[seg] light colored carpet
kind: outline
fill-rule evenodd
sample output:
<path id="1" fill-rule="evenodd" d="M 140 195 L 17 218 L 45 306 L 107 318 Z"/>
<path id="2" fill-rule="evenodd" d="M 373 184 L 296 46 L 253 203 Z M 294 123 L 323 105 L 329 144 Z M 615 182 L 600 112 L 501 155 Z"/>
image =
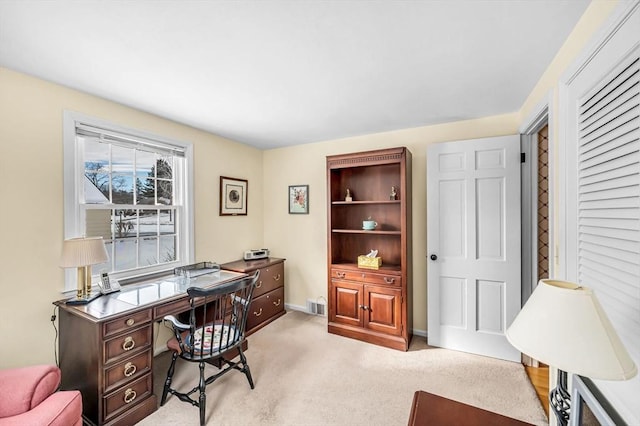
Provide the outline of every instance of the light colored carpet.
<path id="1" fill-rule="evenodd" d="M 424 337 L 414 337 L 409 352 L 403 352 L 373 345 L 327 333 L 327 318 L 308 315 L 300 312 L 289 313 L 249 337 L 249 348 L 246 353 L 256 387 L 251 390 L 244 374 L 234 371 L 227 374 L 207 388 L 207 424 L 215 425 L 407 425 L 414 391 L 422 390 L 539 425 L 547 425 L 547 419 L 523 368 L 520 364 L 427 346 Z M 138 425 L 197 425 L 199 421 L 198 409 L 173 397 L 169 396 L 167 403 Z M 183 390 L 189 389 L 197 383 L 198 365 L 178 360 L 173 385 Z M 155 381 L 156 394 L 159 398 L 169 358 L 166 353 L 157 357 Z M 206 366 L 213 372 L 216 367 Z"/>

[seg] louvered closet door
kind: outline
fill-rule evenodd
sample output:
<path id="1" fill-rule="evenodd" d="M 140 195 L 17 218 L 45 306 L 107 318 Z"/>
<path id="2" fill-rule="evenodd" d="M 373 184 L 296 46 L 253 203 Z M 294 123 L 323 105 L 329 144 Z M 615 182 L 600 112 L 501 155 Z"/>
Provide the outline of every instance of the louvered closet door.
<path id="1" fill-rule="evenodd" d="M 579 282 L 596 290 L 598 297 L 612 321 L 618 324 L 636 325 L 631 327 L 618 327 L 618 332 L 630 352 L 635 352 L 635 359 L 640 359 L 640 347 L 637 330 L 640 326 L 640 91 L 640 60 L 637 53 L 630 60 L 625 62 L 592 91 L 581 99 L 579 111 L 578 184 L 578 251 L 577 270 Z"/>
<path id="2" fill-rule="evenodd" d="M 621 2 L 612 22 L 580 59 L 568 71 L 560 86 L 560 107 L 559 134 L 561 138 L 559 146 L 560 197 L 558 207 L 560 218 L 558 229 L 560 277 L 592 288 L 635 363 L 640 366 L 640 86 L 640 1 Z M 640 425 L 640 375 L 626 381 L 594 380 L 604 397 L 629 425 Z"/>

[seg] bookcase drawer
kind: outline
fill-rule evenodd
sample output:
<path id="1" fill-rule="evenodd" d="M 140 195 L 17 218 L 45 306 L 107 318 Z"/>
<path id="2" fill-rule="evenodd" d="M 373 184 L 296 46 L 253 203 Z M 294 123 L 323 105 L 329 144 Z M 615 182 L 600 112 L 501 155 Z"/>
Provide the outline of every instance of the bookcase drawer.
<path id="1" fill-rule="evenodd" d="M 401 276 L 376 272 L 350 270 L 344 269 L 338 269 L 332 268 L 331 273 L 331 278 L 370 283 L 373 284 L 396 286 L 400 287 L 402 284 L 402 280 Z"/>

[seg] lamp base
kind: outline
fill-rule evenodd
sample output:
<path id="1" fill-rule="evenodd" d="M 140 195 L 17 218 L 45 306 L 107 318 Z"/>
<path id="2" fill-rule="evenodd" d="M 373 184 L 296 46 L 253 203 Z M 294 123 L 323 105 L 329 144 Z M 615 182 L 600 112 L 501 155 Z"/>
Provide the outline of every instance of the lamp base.
<path id="1" fill-rule="evenodd" d="M 64 302 L 68 305 L 84 305 L 89 303 L 102 295 L 99 291 L 87 296 L 75 297 Z"/>
<path id="2" fill-rule="evenodd" d="M 549 397 L 550 407 L 556 415 L 558 425 L 567 426 L 569 421 L 571 404 L 570 395 L 567 389 L 567 374 L 565 371 L 558 369 L 557 374 L 557 387 L 550 391 Z"/>

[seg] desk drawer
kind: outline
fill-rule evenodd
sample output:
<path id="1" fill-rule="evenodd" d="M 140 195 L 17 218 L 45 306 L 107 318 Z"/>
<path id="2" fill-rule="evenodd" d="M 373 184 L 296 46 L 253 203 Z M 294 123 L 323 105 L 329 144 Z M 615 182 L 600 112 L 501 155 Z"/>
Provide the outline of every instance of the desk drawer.
<path id="1" fill-rule="evenodd" d="M 176 301 L 164 304 L 160 306 L 154 308 L 154 313 L 153 317 L 157 320 L 161 320 L 163 318 L 167 315 L 176 315 L 183 312 L 190 310 L 190 302 L 188 297 Z"/>
<path id="2" fill-rule="evenodd" d="M 398 275 L 360 271 L 332 269 L 331 273 L 331 277 L 341 279 L 375 284 L 388 285 L 396 287 L 400 287 L 403 279 Z"/>
<path id="3" fill-rule="evenodd" d="M 151 370 L 152 356 L 152 352 L 150 349 L 134 357 L 124 360 L 106 370 L 104 376 L 104 388 L 105 394 L 109 392 L 128 381 L 134 380 L 138 377 L 145 374 Z"/>
<path id="4" fill-rule="evenodd" d="M 258 297 L 284 285 L 284 263 L 282 262 L 277 264 L 266 267 L 260 269 L 260 275 L 254 291 L 254 298 Z"/>
<path id="5" fill-rule="evenodd" d="M 106 341 L 104 342 L 103 362 L 105 365 L 119 358 L 125 354 L 132 354 L 148 348 L 151 346 L 152 340 L 152 328 L 150 323 L 147 326 L 134 330 L 130 332 Z"/>
<path id="6" fill-rule="evenodd" d="M 152 382 L 152 373 L 150 372 L 137 380 L 125 386 L 120 390 L 108 396 L 104 397 L 104 401 L 103 408 L 105 421 L 108 421 L 122 412 L 130 409 L 134 406 L 143 401 L 151 395 L 153 391 Z"/>
<path id="7" fill-rule="evenodd" d="M 250 330 L 264 321 L 268 319 L 277 313 L 284 310 L 284 287 L 281 287 L 266 294 L 254 299 L 250 307 L 249 315 L 247 321 L 246 329 Z"/>
<path id="8" fill-rule="evenodd" d="M 129 315 L 122 316 L 118 318 L 104 323 L 102 332 L 104 337 L 108 337 L 117 334 L 122 331 L 136 328 L 151 321 L 151 309 L 145 309 L 145 310 L 133 313 Z"/>

